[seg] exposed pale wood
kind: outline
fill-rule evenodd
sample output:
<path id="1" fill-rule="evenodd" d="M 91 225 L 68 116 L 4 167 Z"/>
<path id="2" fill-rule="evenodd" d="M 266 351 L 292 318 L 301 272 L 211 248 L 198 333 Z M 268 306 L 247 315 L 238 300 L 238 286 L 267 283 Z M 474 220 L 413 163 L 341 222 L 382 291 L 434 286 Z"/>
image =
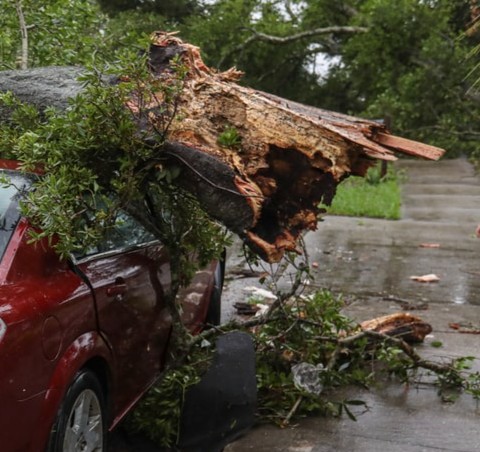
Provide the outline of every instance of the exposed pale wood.
<path id="1" fill-rule="evenodd" d="M 373 331 L 394 337 L 398 337 L 408 342 L 423 342 L 426 335 L 431 333 L 432 329 L 431 325 L 427 323 L 420 318 L 407 313 L 401 312 L 375 318 L 370 320 L 365 321 L 360 324 L 361 328 L 366 331 Z"/>
<path id="2" fill-rule="evenodd" d="M 394 149 L 403 153 L 432 160 L 437 160 L 441 158 L 445 151 L 440 148 L 423 143 L 392 135 L 382 132 L 378 132 L 373 138 L 374 141 L 384 146 Z"/>

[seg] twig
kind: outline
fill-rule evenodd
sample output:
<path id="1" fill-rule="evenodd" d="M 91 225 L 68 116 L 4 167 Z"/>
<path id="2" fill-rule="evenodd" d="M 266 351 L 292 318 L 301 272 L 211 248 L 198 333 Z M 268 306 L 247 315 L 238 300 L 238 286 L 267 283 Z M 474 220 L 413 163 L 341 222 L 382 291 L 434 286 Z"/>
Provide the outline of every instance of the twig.
<path id="1" fill-rule="evenodd" d="M 19 22 L 20 29 L 22 42 L 22 48 L 20 64 L 20 69 L 24 70 L 28 68 L 28 50 L 29 52 L 28 43 L 28 32 L 23 11 L 21 3 L 21 0 L 16 0 L 15 5 Z"/>
<path id="2" fill-rule="evenodd" d="M 249 195 L 238 192 L 225 187 L 220 186 L 215 183 L 204 175 L 198 171 L 188 162 L 183 158 L 177 154 L 172 150 L 167 150 L 167 146 L 171 146 L 174 149 L 174 145 L 167 141 L 164 144 L 165 154 L 166 154 L 179 160 L 206 183 L 219 190 L 233 194 L 233 195 L 245 198 L 264 198 L 260 195 Z"/>
<path id="3" fill-rule="evenodd" d="M 303 399 L 303 397 L 301 394 L 297 399 L 295 403 L 292 407 L 287 415 L 282 422 L 281 425 L 284 427 L 288 425 L 292 417 L 298 409 Z"/>
<path id="4" fill-rule="evenodd" d="M 243 50 L 250 44 L 256 41 L 261 41 L 276 45 L 283 45 L 303 39 L 316 37 L 318 36 L 339 33 L 352 34 L 367 32 L 369 28 L 353 26 L 332 26 L 328 27 L 323 27 L 305 31 L 286 36 L 279 36 L 269 35 L 250 28 L 252 35 L 243 42 L 228 53 L 219 61 L 218 66 L 221 67 L 227 58 L 235 53 Z"/>
<path id="5" fill-rule="evenodd" d="M 447 364 L 442 364 L 431 361 L 424 360 L 408 343 L 401 339 L 393 337 L 380 333 L 372 331 L 364 331 L 363 334 L 368 337 L 395 345 L 401 349 L 412 361 L 415 367 L 417 367 L 432 371 L 438 374 L 446 374 L 452 371 L 452 367 Z M 358 333 L 357 338 L 361 337 L 362 333 Z M 350 338 L 345 338 L 347 339 L 356 338 L 353 336 Z"/>

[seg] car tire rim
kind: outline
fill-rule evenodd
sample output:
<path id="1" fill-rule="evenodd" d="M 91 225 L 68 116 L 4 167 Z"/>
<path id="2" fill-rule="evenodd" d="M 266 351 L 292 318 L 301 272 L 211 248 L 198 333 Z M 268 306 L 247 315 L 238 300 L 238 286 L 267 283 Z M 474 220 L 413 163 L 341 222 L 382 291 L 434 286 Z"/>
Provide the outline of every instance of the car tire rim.
<path id="1" fill-rule="evenodd" d="M 103 424 L 101 404 L 95 392 L 89 389 L 85 389 L 78 396 L 68 416 L 63 445 L 63 451 L 68 452 L 102 452 L 103 446 Z"/>

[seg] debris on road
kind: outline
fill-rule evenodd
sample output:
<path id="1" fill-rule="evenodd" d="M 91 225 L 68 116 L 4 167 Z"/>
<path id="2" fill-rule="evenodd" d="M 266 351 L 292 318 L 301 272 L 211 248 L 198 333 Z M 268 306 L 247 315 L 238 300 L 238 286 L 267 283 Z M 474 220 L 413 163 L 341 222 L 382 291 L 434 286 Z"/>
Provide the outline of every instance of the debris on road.
<path id="1" fill-rule="evenodd" d="M 260 312 L 260 307 L 256 304 L 254 304 L 246 302 L 237 302 L 233 304 L 236 310 L 238 315 L 243 315 L 248 316 L 255 315 L 259 310 Z"/>
<path id="2" fill-rule="evenodd" d="M 363 331 L 372 331 L 384 334 L 389 336 L 401 338 L 406 342 L 423 342 L 425 336 L 432 332 L 432 326 L 424 321 L 420 318 L 407 313 L 396 313 L 361 322 L 360 326 Z"/>
<path id="3" fill-rule="evenodd" d="M 438 243 L 421 243 L 419 246 L 419 247 L 424 248 L 440 248 L 440 244 Z"/>
<path id="4" fill-rule="evenodd" d="M 437 275 L 433 274 L 425 274 L 427 275 L 417 276 L 411 276 L 410 279 L 418 282 L 427 283 L 437 282 L 441 280 L 440 279 Z"/>
<path id="5" fill-rule="evenodd" d="M 470 322 L 451 322 L 453 323 L 449 323 L 449 328 L 456 330 L 458 333 L 471 334 L 480 334 L 480 324 L 476 324 L 476 325 Z"/>
<path id="6" fill-rule="evenodd" d="M 248 286 L 243 289 L 243 290 L 247 292 L 250 292 L 251 296 L 262 299 L 272 300 L 276 300 L 278 297 L 270 291 L 265 289 L 253 286 Z"/>
<path id="7" fill-rule="evenodd" d="M 293 365 L 291 369 L 295 386 L 305 391 L 310 394 L 320 395 L 324 387 L 321 377 L 321 373 L 326 371 L 325 367 L 321 364 L 315 365 L 305 362 L 300 362 L 300 363 Z"/>

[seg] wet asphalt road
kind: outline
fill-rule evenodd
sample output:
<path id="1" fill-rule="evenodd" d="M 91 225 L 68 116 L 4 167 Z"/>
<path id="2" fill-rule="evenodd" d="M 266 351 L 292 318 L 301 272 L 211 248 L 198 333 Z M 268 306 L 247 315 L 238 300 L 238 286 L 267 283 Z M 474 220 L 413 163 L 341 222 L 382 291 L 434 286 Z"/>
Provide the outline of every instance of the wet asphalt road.
<path id="1" fill-rule="evenodd" d="M 421 355 L 439 360 L 462 356 L 475 356 L 474 370 L 480 371 L 480 334 L 461 334 L 448 325 L 455 323 L 480 329 L 480 240 L 475 235 L 475 230 L 480 221 L 480 179 L 466 159 L 457 159 L 438 162 L 400 161 L 398 166 L 405 170 L 407 178 L 402 189 L 402 220 L 393 221 L 339 217 L 326 217 L 315 232 L 307 234 L 306 242 L 315 277 L 312 288 L 327 288 L 344 295 L 349 303 L 346 312 L 359 321 L 399 311 L 406 307 L 433 325 L 433 332 L 417 350 Z M 391 383 L 386 383 L 369 391 L 352 388 L 337 396 L 365 400 L 370 410 L 359 414 L 356 423 L 348 419 L 308 418 L 288 430 L 266 425 L 255 428 L 246 437 L 228 446 L 225 452 L 324 452 L 389 452 L 452 451 L 474 452 L 480 450 L 480 408 L 470 396 L 463 396 L 454 404 L 443 404 L 432 387 L 414 388 Z M 232 279 L 227 283 L 225 316 L 232 315 L 231 304 L 245 296 L 242 287 L 259 284 L 257 278 Z M 435 283 L 419 283 L 409 278 L 432 273 L 441 279 Z M 230 261 L 238 270 L 243 263 L 234 251 Z M 432 341 L 442 341 L 443 347 L 433 348 Z M 288 285 L 290 277 L 286 274 L 283 282 Z M 435 244 L 436 247 L 422 247 L 421 244 Z"/>

